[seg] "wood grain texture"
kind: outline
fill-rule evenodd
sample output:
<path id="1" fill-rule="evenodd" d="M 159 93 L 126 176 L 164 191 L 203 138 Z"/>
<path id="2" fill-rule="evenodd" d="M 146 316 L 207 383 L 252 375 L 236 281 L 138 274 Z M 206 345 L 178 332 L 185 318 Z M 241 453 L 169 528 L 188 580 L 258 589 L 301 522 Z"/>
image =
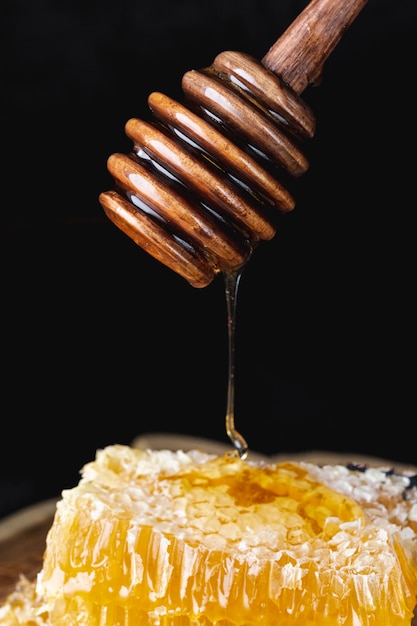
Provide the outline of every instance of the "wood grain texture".
<path id="1" fill-rule="evenodd" d="M 55 501 L 49 500 L 39 504 L 29 507 L 4 519 L 0 524 L 0 603 L 13 590 L 21 575 L 25 576 L 30 580 L 34 580 L 41 568 L 47 533 L 52 523 L 55 510 Z"/>
<path id="2" fill-rule="evenodd" d="M 334 0 L 330 2 L 326 0 L 312 0 L 270 49 L 261 61 L 266 67 L 277 74 L 300 95 L 308 85 L 319 81 L 325 62 L 341 39 L 348 28 L 366 4 L 368 0 Z"/>

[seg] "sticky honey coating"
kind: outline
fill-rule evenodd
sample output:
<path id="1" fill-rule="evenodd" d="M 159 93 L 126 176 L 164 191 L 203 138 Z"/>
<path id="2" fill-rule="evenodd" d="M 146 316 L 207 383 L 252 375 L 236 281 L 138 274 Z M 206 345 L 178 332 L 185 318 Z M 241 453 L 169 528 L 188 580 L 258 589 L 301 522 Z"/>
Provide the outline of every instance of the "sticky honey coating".
<path id="1" fill-rule="evenodd" d="M 111 446 L 98 452 L 95 461 L 84 466 L 82 479 L 76 488 L 64 491 L 48 536 L 43 568 L 36 583 L 25 591 L 32 594 L 32 621 L 18 615 L 19 595 L 15 596 L 15 609 L 9 607 L 0 623 L 10 626 L 45 624 L 53 626 L 308 626 L 377 626 L 410 626 L 417 594 L 417 496 L 413 488 L 403 497 L 411 481 L 405 476 L 392 476 L 380 470 L 358 473 L 341 466 L 322 468 L 305 463 L 254 464 L 231 455 L 215 456 L 195 452 L 145 451 L 123 446 Z"/>

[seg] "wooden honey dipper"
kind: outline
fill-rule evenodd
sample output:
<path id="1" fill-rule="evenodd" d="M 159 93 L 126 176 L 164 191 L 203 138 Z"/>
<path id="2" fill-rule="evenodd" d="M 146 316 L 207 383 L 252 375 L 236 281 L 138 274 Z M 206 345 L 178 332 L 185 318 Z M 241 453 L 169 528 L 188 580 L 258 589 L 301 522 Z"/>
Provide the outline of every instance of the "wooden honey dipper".
<path id="1" fill-rule="evenodd" d="M 309 163 L 301 148 L 303 142 L 313 137 L 315 130 L 315 116 L 300 96 L 306 87 L 319 79 L 325 61 L 368 0 L 312 0 L 274 44 L 261 61 L 239 52 L 222 52 L 208 68 L 186 72 L 181 80 L 186 104 L 182 104 L 159 92 L 151 93 L 147 102 L 154 118 L 150 123 L 133 118 L 126 123 L 125 132 L 134 144 L 131 154 L 112 154 L 108 160 L 108 169 L 115 181 L 116 189 L 99 194 L 99 201 L 109 219 L 138 245 L 159 261 L 187 280 L 192 286 L 200 288 L 209 285 L 218 273 L 236 270 L 245 264 L 260 241 L 272 239 L 276 232 L 277 213 L 293 210 L 296 202 L 287 187 L 308 169 Z"/>

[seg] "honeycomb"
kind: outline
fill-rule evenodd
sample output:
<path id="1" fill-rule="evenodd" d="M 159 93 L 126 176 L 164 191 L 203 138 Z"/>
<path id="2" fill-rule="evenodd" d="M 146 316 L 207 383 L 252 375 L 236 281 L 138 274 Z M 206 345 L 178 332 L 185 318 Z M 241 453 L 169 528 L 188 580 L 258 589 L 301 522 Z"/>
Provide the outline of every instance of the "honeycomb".
<path id="1" fill-rule="evenodd" d="M 17 591 L 0 614 L 6 626 L 192 626 L 410 626 L 417 597 L 417 495 L 407 499 L 409 478 L 378 470 L 359 473 L 342 466 L 321 468 L 305 463 L 283 462 L 277 464 L 255 463 L 232 455 L 216 456 L 197 452 L 145 451 L 115 444 L 97 452 L 96 459 L 84 467 L 79 485 L 62 493 L 47 540 L 43 566 L 35 585 L 28 585 L 25 591 Z"/>

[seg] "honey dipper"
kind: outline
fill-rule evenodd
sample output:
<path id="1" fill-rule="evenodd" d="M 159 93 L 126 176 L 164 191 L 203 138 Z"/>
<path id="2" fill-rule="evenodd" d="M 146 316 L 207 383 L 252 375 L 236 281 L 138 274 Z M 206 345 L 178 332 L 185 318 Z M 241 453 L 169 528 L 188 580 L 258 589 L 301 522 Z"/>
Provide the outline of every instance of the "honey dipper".
<path id="1" fill-rule="evenodd" d="M 109 219 L 138 245 L 160 262 L 184 278 L 194 287 L 206 287 L 218 273 L 236 270 L 246 263 L 259 242 L 272 239 L 276 232 L 277 215 L 294 209 L 295 201 L 289 188 L 296 179 L 308 170 L 309 163 L 302 149 L 303 142 L 314 137 L 315 115 L 300 96 L 307 86 L 318 81 L 325 61 L 368 0 L 312 0 L 273 45 L 261 61 L 241 52 L 226 51 L 219 54 L 208 68 L 186 72 L 181 80 L 186 103 L 180 103 L 159 92 L 152 92 L 147 100 L 153 119 L 149 122 L 130 118 L 125 127 L 126 134 L 133 142 L 131 154 L 116 153 L 109 156 L 107 167 L 115 182 L 115 189 L 100 194 L 99 201 Z"/>

